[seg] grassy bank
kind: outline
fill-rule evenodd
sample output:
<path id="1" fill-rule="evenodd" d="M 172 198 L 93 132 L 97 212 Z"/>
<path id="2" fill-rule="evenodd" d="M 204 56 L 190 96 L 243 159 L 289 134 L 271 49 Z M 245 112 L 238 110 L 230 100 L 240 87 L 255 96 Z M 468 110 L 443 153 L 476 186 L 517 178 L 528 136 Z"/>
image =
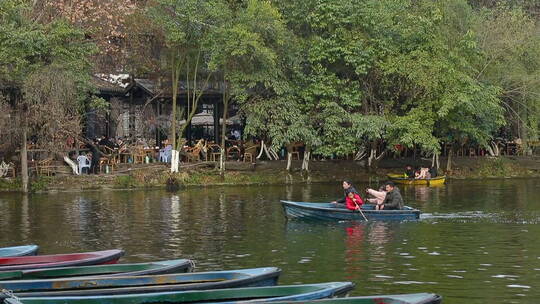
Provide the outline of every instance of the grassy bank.
<path id="1" fill-rule="evenodd" d="M 61 191 L 81 191 L 111 189 L 163 189 L 172 184 L 180 188 L 216 185 L 294 184 L 324 182 L 334 182 L 338 180 L 348 179 L 358 182 L 373 182 L 378 183 L 385 180 L 387 173 L 400 172 L 405 164 L 420 165 L 427 165 L 428 160 L 390 159 L 381 163 L 379 168 L 373 172 L 366 170 L 360 162 L 346 161 L 312 161 L 310 175 L 302 174 L 299 169 L 300 162 L 293 163 L 293 170 L 289 173 L 284 170 L 286 164 L 282 161 L 268 162 L 258 162 L 257 164 L 233 163 L 228 164 L 229 169 L 222 177 L 213 166 L 184 168 L 178 174 L 171 174 L 166 166 L 155 165 L 146 167 L 142 166 L 120 170 L 114 174 L 74 176 L 60 176 L 32 178 L 31 183 L 32 192 Z M 446 173 L 449 178 L 462 179 L 503 178 L 516 177 L 540 177 L 540 161 L 532 158 L 515 159 L 511 158 L 487 158 L 457 158 L 452 163 L 452 170 Z M 20 179 L 0 179 L 0 191 L 19 191 L 21 184 Z M 440 167 L 445 168 L 446 162 L 442 161 Z"/>

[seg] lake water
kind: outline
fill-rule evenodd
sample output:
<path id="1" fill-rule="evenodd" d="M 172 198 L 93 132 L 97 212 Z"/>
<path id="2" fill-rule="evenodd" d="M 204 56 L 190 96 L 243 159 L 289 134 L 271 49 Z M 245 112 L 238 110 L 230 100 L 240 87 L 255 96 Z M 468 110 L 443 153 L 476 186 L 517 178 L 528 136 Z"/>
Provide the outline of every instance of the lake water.
<path id="1" fill-rule="evenodd" d="M 0 246 L 34 243 L 41 245 L 40 253 L 46 254 L 123 248 L 127 253 L 122 262 L 136 262 L 180 258 L 194 258 L 198 271 L 269 266 L 277 266 L 283 270 L 280 284 L 312 283 L 327 281 L 353 281 L 357 286 L 351 295 L 433 292 L 443 295 L 445 303 L 538 303 L 540 298 L 540 179 L 516 179 L 518 180 L 452 181 L 442 187 L 402 187 L 406 204 L 423 210 L 422 220 L 411 222 L 363 222 L 318 223 L 285 219 L 279 200 L 326 201 L 341 197 L 340 183 L 285 186 L 252 186 L 193 188 L 173 194 L 162 191 L 119 191 L 42 194 L 26 197 L 16 194 L 0 194 Z M 358 184 L 357 189 L 364 189 L 367 184 Z"/>

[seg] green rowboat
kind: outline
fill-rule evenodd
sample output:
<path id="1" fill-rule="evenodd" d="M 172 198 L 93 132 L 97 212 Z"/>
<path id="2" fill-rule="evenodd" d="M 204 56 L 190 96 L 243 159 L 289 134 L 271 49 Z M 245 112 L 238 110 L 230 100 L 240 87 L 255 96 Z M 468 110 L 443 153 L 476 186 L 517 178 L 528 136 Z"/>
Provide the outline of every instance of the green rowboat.
<path id="1" fill-rule="evenodd" d="M 175 260 L 160 261 L 145 263 L 119 264 L 112 264 L 89 266 L 83 266 L 63 267 L 25 270 L 7 271 L 0 272 L 0 280 L 24 280 L 51 279 L 71 277 L 96 276 L 134 276 L 158 274 L 177 273 L 189 272 L 193 270 L 193 262 L 188 259 L 179 259 Z"/>
<path id="2" fill-rule="evenodd" d="M 67 297 L 43 297 L 21 298 L 16 297 L 9 294 L 0 295 L 0 299 L 4 296 L 4 304 L 124 304 L 177 303 L 188 303 L 192 304 L 197 303 L 255 303 L 281 301 L 304 301 L 343 296 L 354 288 L 354 284 L 350 282 L 332 282 L 328 283 L 263 287 L 237 288 L 194 291 L 187 291 L 131 294 L 125 295 L 91 296 L 77 297 L 73 296 Z"/>

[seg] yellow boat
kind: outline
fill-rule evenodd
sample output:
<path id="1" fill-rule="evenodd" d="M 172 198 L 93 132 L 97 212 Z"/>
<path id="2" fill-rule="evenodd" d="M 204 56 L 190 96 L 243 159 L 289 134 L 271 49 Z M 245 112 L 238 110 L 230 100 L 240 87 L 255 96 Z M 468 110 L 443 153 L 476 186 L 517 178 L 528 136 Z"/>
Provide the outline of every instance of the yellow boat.
<path id="1" fill-rule="evenodd" d="M 398 184 L 411 185 L 426 185 L 430 186 L 441 185 L 445 183 L 446 176 L 445 175 L 441 176 L 438 176 L 434 178 L 426 179 L 416 179 L 412 178 L 404 177 L 404 174 L 388 174 L 387 176 L 394 182 Z"/>

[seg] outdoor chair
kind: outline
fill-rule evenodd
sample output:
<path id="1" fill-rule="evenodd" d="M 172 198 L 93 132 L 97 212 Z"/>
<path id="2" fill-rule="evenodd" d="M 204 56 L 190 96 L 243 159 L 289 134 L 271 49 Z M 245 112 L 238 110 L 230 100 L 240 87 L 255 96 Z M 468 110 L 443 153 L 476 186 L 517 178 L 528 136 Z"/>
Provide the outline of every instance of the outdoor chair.
<path id="1" fill-rule="evenodd" d="M 233 146 L 227 149 L 227 156 L 226 154 L 227 159 L 234 159 L 239 160 L 240 158 L 241 153 L 240 148 L 236 146 Z"/>
<path id="2" fill-rule="evenodd" d="M 259 146 L 260 145 L 253 145 L 246 147 L 244 151 L 243 158 L 244 162 L 248 161 L 249 158 L 249 162 L 253 162 L 254 156 L 255 154 L 256 156 Z"/>
<path id="3" fill-rule="evenodd" d="M 291 160 L 294 160 L 295 157 L 295 155 L 297 160 L 300 160 L 300 148 L 304 146 L 304 144 L 300 142 L 295 142 L 297 143 L 294 143 L 289 146 L 288 145 L 288 150 L 291 154 Z"/>
<path id="4" fill-rule="evenodd" d="M 186 158 L 187 162 L 194 161 L 200 161 L 200 157 L 201 147 L 189 147 L 185 149 L 186 154 Z"/>
<path id="5" fill-rule="evenodd" d="M 110 173 L 112 173 L 117 165 L 118 163 L 117 158 L 113 157 L 101 157 L 99 161 L 99 171 L 100 173 L 103 172 L 103 168 L 104 166 L 108 166 L 110 169 Z"/>
<path id="6" fill-rule="evenodd" d="M 140 164 L 144 163 L 144 162 L 146 155 L 145 150 L 141 148 L 137 148 L 133 154 L 132 156 L 134 164 L 142 163 Z"/>
<path id="7" fill-rule="evenodd" d="M 90 170 L 91 165 L 90 164 L 90 160 L 84 155 L 79 155 L 77 158 L 78 166 L 78 170 L 79 174 L 82 174 L 84 168 L 88 168 L 87 174 Z"/>
<path id="8" fill-rule="evenodd" d="M 172 154 L 172 150 L 170 149 L 166 149 L 159 151 L 159 161 L 162 162 L 170 162 Z"/>
<path id="9" fill-rule="evenodd" d="M 53 174 L 54 174 L 54 172 L 52 164 L 53 159 L 51 158 L 46 158 L 48 159 L 41 160 L 36 162 L 36 172 L 38 176 L 44 175 L 49 176 Z"/>
<path id="10" fill-rule="evenodd" d="M 221 156 L 221 147 L 217 144 L 211 144 L 208 146 L 207 159 L 207 160 L 212 161 L 217 161 Z"/>
<path id="11" fill-rule="evenodd" d="M 10 162 L 9 163 L 5 163 L 3 160 L 2 163 L 0 165 L 0 177 L 8 177 L 8 175 L 11 171 L 11 177 L 15 178 L 16 176 L 16 172 L 14 164 Z"/>

